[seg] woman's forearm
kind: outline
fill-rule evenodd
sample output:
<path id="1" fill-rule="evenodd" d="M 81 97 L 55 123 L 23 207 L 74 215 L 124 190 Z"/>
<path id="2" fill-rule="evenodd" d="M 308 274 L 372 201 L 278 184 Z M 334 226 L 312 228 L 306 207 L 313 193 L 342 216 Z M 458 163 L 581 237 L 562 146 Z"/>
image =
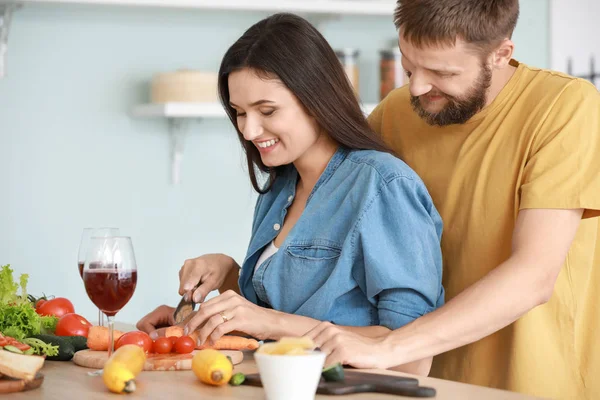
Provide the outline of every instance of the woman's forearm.
<path id="1" fill-rule="evenodd" d="M 290 314 L 285 313 L 273 310 L 274 316 L 273 329 L 271 329 L 271 335 L 270 339 L 278 340 L 282 337 L 291 336 L 302 336 L 318 325 L 321 321 L 308 317 Z M 339 326 L 340 328 L 369 337 L 380 337 L 390 333 L 389 329 L 383 326 L 368 326 L 364 327 L 346 326 Z"/>

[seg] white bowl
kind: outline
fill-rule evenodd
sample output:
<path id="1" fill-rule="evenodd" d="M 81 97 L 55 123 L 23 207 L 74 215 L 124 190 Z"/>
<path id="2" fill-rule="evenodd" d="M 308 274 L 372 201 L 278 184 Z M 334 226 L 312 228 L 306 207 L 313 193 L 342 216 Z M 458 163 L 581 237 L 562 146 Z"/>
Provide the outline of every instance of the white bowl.
<path id="1" fill-rule="evenodd" d="M 264 389 L 268 400 L 311 400 L 315 398 L 317 387 L 319 383 L 326 356 L 323 352 L 313 351 L 305 355 L 275 355 L 259 353 L 254 353 L 254 357 L 261 377 L 262 385 Z"/>

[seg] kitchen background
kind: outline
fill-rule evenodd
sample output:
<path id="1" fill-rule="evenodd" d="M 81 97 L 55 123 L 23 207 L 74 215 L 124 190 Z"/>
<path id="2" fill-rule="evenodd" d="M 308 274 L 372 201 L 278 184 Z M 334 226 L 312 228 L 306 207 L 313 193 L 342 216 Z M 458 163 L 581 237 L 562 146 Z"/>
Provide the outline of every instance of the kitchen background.
<path id="1" fill-rule="evenodd" d="M 30 274 L 29 292 L 71 298 L 77 312 L 96 322 L 96 313 L 76 269 L 77 251 L 83 227 L 114 226 L 132 238 L 138 265 L 138 286 L 132 299 L 117 316 L 118 321 L 134 322 L 159 304 L 177 304 L 178 271 L 184 260 L 211 252 L 224 252 L 242 262 L 248 241 L 255 197 L 245 171 L 245 162 L 235 133 L 224 117 L 191 122 L 185 144 L 182 180 L 177 186 L 171 182 L 168 124 L 166 118 L 136 118 L 131 115 L 132 107 L 149 101 L 150 82 L 154 74 L 188 68 L 216 72 L 224 52 L 251 24 L 266 16 L 267 12 L 221 11 L 66 4 L 27 4 L 13 14 L 6 60 L 6 76 L 0 80 L 0 265 L 10 263 L 17 273 Z M 521 0 L 521 18 L 514 36 L 517 60 L 533 65 L 566 70 L 566 57 L 574 56 L 575 73 L 588 74 L 589 56 L 594 50 L 599 62 L 598 29 L 593 22 L 600 14 L 597 0 Z M 360 93 L 363 103 L 376 103 L 379 98 L 379 49 L 392 47 L 397 35 L 390 16 L 343 16 L 324 21 L 319 27 L 334 48 L 352 47 L 359 50 Z"/>

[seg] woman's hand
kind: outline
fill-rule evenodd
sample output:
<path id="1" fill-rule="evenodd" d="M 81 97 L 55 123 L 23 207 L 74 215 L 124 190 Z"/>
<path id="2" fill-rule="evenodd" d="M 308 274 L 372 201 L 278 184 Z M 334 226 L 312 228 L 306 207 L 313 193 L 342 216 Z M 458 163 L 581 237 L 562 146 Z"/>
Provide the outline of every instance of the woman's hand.
<path id="1" fill-rule="evenodd" d="M 180 284 L 179 295 L 193 296 L 194 302 L 201 303 L 211 291 L 219 289 L 232 269 L 238 267 L 236 262 L 230 257 L 223 254 L 208 254 L 192 259 L 186 260 L 181 268 L 179 272 Z M 198 284 L 198 288 L 194 289 Z"/>
<path id="2" fill-rule="evenodd" d="M 256 305 L 230 290 L 201 304 L 200 308 L 185 326 L 185 335 L 201 327 L 198 331 L 198 345 L 202 345 L 208 340 L 214 342 L 224 335 L 234 331 L 243 332 L 260 340 L 268 338 L 276 323 L 276 317 L 273 311 Z"/>
<path id="3" fill-rule="evenodd" d="M 373 338 L 364 336 L 344 329 L 328 322 L 323 322 L 308 332 L 305 336 L 313 340 L 317 348 L 327 354 L 325 365 L 330 366 L 338 362 L 357 368 L 386 368 L 381 362 L 385 356 L 386 352 L 383 339 L 387 336 Z"/>

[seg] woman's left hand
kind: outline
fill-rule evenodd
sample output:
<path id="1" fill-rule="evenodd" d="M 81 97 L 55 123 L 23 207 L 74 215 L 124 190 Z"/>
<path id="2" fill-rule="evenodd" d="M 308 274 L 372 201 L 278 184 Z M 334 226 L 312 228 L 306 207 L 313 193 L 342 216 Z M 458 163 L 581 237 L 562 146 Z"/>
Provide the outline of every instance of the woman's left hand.
<path id="1" fill-rule="evenodd" d="M 243 332 L 260 340 L 267 339 L 274 325 L 274 314 L 271 310 L 258 306 L 231 290 L 229 290 L 201 304 L 200 308 L 194 317 L 185 325 L 185 333 L 188 334 L 201 327 L 198 331 L 198 345 L 204 344 L 209 339 L 214 342 L 224 335 L 230 332 L 235 331 Z"/>

